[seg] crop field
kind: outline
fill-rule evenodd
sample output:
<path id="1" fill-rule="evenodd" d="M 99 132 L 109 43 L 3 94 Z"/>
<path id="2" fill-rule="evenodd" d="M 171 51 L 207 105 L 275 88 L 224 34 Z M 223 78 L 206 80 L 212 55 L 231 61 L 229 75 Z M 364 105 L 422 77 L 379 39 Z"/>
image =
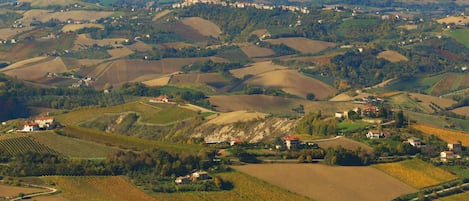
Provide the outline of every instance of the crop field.
<path id="1" fill-rule="evenodd" d="M 171 77 L 172 76 L 162 76 L 164 77 L 157 78 L 150 80 L 149 80 L 142 82 L 144 84 L 151 87 L 160 86 L 164 86 L 168 84 L 169 84 Z"/>
<path id="2" fill-rule="evenodd" d="M 260 47 L 255 45 L 248 45 L 250 46 L 245 46 L 241 47 L 241 49 L 247 56 L 251 58 L 262 57 L 267 57 L 275 54 L 275 53 L 272 49 Z"/>
<path id="3" fill-rule="evenodd" d="M 258 112 L 248 111 L 235 111 L 233 112 L 223 113 L 219 113 L 216 117 L 205 123 L 208 124 L 215 124 L 220 125 L 233 123 L 238 122 L 248 121 L 265 118 L 266 114 Z"/>
<path id="4" fill-rule="evenodd" d="M 445 128 L 449 126 L 450 125 L 454 127 L 451 129 L 462 131 L 469 132 L 469 120 L 449 117 L 437 115 L 433 115 L 415 112 L 409 111 L 405 111 L 405 115 L 409 117 L 412 120 L 416 121 L 417 124 L 429 125 L 440 128 Z"/>
<path id="5" fill-rule="evenodd" d="M 33 29 L 34 29 L 34 27 L 29 26 L 25 27 L 12 29 L 10 28 L 4 28 L 0 29 L 0 36 L 2 36 L 2 39 L 12 39 L 15 35 L 29 31 Z"/>
<path id="6" fill-rule="evenodd" d="M 328 42 L 315 40 L 299 37 L 293 37 L 291 38 L 287 38 L 271 39 L 265 40 L 268 42 L 274 44 L 282 44 L 282 43 L 290 47 L 303 53 L 316 53 L 326 49 L 330 47 L 334 47 L 337 45 L 334 43 Z"/>
<path id="7" fill-rule="evenodd" d="M 213 22 L 203 19 L 199 17 L 190 17 L 188 18 L 184 18 L 182 21 L 182 23 L 186 25 L 191 27 L 196 30 L 201 34 L 205 36 L 210 36 L 215 37 L 215 38 L 220 36 L 221 32 L 220 28 L 215 24 Z"/>
<path id="8" fill-rule="evenodd" d="M 90 47 L 94 45 L 95 44 L 101 46 L 108 46 L 106 45 L 114 46 L 120 44 L 126 40 L 125 38 L 115 38 L 107 39 L 97 40 L 90 38 L 89 38 L 87 34 L 79 34 L 76 39 L 74 45 L 73 49 L 76 50 L 82 48 Z"/>
<path id="9" fill-rule="evenodd" d="M 341 138 L 337 138 L 328 140 L 320 140 L 315 141 L 320 147 L 326 149 L 331 148 L 335 148 L 339 146 L 340 146 L 346 149 L 352 150 L 356 150 L 359 148 L 361 148 L 361 150 L 365 150 L 366 152 L 371 153 L 373 152 L 373 148 L 370 147 L 362 143 L 343 137 L 339 137 Z"/>
<path id="10" fill-rule="evenodd" d="M 107 50 L 107 52 L 110 56 L 111 54 L 112 59 L 120 58 L 125 57 L 134 53 L 130 48 L 123 46 L 125 47 L 111 49 Z"/>
<path id="11" fill-rule="evenodd" d="M 183 23 L 183 22 L 180 21 L 173 24 L 170 25 L 172 26 L 167 27 L 168 30 L 174 32 L 179 36 L 185 39 L 193 41 L 205 41 L 209 39 L 209 37 L 207 36 L 202 35 L 198 30 L 190 26 Z"/>
<path id="12" fill-rule="evenodd" d="M 0 72 L 6 71 L 22 67 L 28 65 L 41 62 L 47 59 L 50 59 L 50 57 L 42 56 L 38 57 L 36 57 L 20 61 L 19 61 L 8 66 L 4 68 L 0 69 Z"/>
<path id="13" fill-rule="evenodd" d="M 412 128 L 422 131 L 425 134 L 430 135 L 434 135 L 443 140 L 449 143 L 453 143 L 459 141 L 461 141 L 463 146 L 468 146 L 469 144 L 469 133 L 467 132 L 458 131 L 440 128 L 425 125 L 421 124 L 416 124 L 418 125 L 412 125 Z"/>
<path id="14" fill-rule="evenodd" d="M 60 21 L 64 22 L 70 19 L 82 21 L 92 21 L 107 17 L 113 14 L 113 12 L 101 11 L 93 11 L 77 10 L 73 10 L 65 12 L 53 12 L 46 10 L 32 9 L 34 10 L 29 10 L 22 14 L 25 16 L 21 19 L 25 24 L 29 24 L 33 21 L 37 21 L 46 22 L 52 19 L 56 19 Z"/>
<path id="15" fill-rule="evenodd" d="M 417 190 L 384 173 L 371 167 L 354 167 L 328 166 L 320 164 L 260 164 L 256 165 L 234 166 L 233 168 L 293 192 L 310 197 L 315 200 L 327 201 L 346 200 L 352 201 L 359 200 L 391 200 L 401 195 L 411 193 Z"/>
<path id="16" fill-rule="evenodd" d="M 143 200 L 147 201 L 158 200 L 146 194 L 138 189 L 121 177 L 117 176 L 76 176 L 78 177 L 70 176 L 49 176 L 45 177 L 42 177 L 44 180 L 54 182 L 62 192 L 61 196 L 72 201 L 92 200 L 113 201 L 124 201 Z"/>
<path id="17" fill-rule="evenodd" d="M 161 149 L 167 151 L 171 153 L 180 152 L 190 152 L 199 151 L 201 147 L 198 145 L 180 144 L 168 142 L 162 142 L 150 140 L 127 136 L 116 134 L 111 134 L 97 130 L 89 129 L 76 126 L 68 126 L 63 129 L 63 131 L 66 136 L 73 137 L 85 140 L 116 147 L 137 150 L 153 149 L 156 148 Z"/>
<path id="18" fill-rule="evenodd" d="M 232 183 L 234 188 L 232 190 L 216 192 L 197 192 L 175 193 L 171 194 L 163 193 L 155 193 L 150 195 L 160 200 L 171 201 L 217 201 L 221 200 L 232 201 L 244 201 L 248 200 L 252 201 L 256 200 L 281 201 L 289 200 L 302 201 L 307 201 L 311 200 L 310 198 L 297 194 L 291 191 L 277 186 L 277 185 L 266 182 L 244 173 L 236 171 L 218 174 L 215 176 L 220 176 L 224 181 L 228 181 Z"/>
<path id="19" fill-rule="evenodd" d="M 70 157 L 83 158 L 103 158 L 107 157 L 110 153 L 114 152 L 118 149 L 111 147 L 105 145 L 83 140 L 74 138 L 67 137 L 56 134 L 52 132 L 42 132 L 40 133 L 35 133 L 30 136 L 40 143 L 55 150 L 60 153 Z"/>
<path id="20" fill-rule="evenodd" d="M 468 88 L 469 86 L 469 75 L 464 75 L 460 82 L 460 84 L 459 88 Z"/>
<path id="21" fill-rule="evenodd" d="M 31 188 L 14 186 L 4 185 L 0 185 L 0 197 L 11 197 L 9 198 L 17 197 L 19 193 L 29 194 L 46 191 L 43 189 L 35 188 Z"/>
<path id="22" fill-rule="evenodd" d="M 97 80 L 94 85 L 98 88 L 106 83 L 110 83 L 114 86 L 119 86 L 125 82 L 140 81 L 142 82 L 150 80 L 179 71 L 183 66 L 199 61 L 204 61 L 211 58 L 189 58 L 163 59 L 154 61 L 140 60 L 120 60 L 109 63 L 105 63 L 100 65 L 96 67 L 94 71 L 90 73 L 92 77 L 96 77 Z"/>
<path id="23" fill-rule="evenodd" d="M 433 111 L 433 110 L 430 106 L 431 103 L 435 104 L 440 107 L 443 108 L 447 108 L 457 103 L 457 102 L 451 99 L 445 98 L 441 98 L 434 96 L 427 95 L 415 93 L 409 93 L 410 97 L 423 107 L 428 111 Z"/>
<path id="24" fill-rule="evenodd" d="M 463 115 L 469 117 L 469 106 L 463 106 L 465 107 L 460 107 L 452 110 L 451 112 L 461 115 Z"/>
<path id="25" fill-rule="evenodd" d="M 170 84 L 185 83 L 205 83 L 209 84 L 212 83 L 229 84 L 229 81 L 219 73 L 192 73 L 188 74 L 183 74 L 173 75 L 171 78 Z"/>
<path id="26" fill-rule="evenodd" d="M 395 51 L 389 50 L 381 52 L 377 55 L 377 58 L 382 58 L 394 63 L 402 61 L 408 61 L 408 58 L 399 53 Z"/>
<path id="27" fill-rule="evenodd" d="M 268 87 L 279 88 L 288 93 L 296 95 L 301 97 L 305 97 L 309 93 L 313 93 L 317 99 L 322 100 L 326 99 L 332 96 L 336 93 L 336 89 L 324 83 L 312 78 L 306 76 L 300 73 L 296 70 L 277 70 L 260 74 L 249 79 L 244 83 L 256 86 L 263 86 Z"/>
<path id="28" fill-rule="evenodd" d="M 439 184 L 445 182 L 450 181 L 457 178 L 456 176 L 440 168 L 436 167 L 421 160 L 417 159 L 407 160 L 399 162 L 378 164 L 372 166 L 416 188 L 423 188 Z"/>
<path id="29" fill-rule="evenodd" d="M 76 31 L 85 28 L 98 28 L 103 29 L 104 27 L 104 26 L 100 24 L 87 23 L 85 24 L 66 24 L 62 29 L 63 32 Z"/>
<path id="30" fill-rule="evenodd" d="M 355 104 L 347 102 L 333 102 L 311 101 L 280 97 L 261 95 L 219 95 L 208 97 L 211 103 L 216 106 L 216 110 L 222 112 L 228 112 L 241 110 L 256 111 L 265 113 L 280 114 L 292 114 L 292 108 L 297 108 L 300 104 L 304 105 L 305 112 L 312 112 L 320 110 L 326 115 L 333 115 L 337 111 L 344 111 L 359 106 Z"/>
<path id="31" fill-rule="evenodd" d="M 438 83 L 438 82 L 446 77 L 447 74 L 438 74 L 438 75 L 427 77 L 421 77 L 409 79 L 400 79 L 394 82 L 387 86 L 386 85 L 386 89 L 394 91 L 414 91 L 416 90 L 428 93 L 432 90 L 432 87 Z"/>
<path id="32" fill-rule="evenodd" d="M 140 120 L 140 122 L 155 124 L 162 125 L 166 125 L 185 120 L 191 119 L 198 115 L 197 114 L 197 113 L 191 110 L 175 106 L 173 107 L 165 108 L 155 113 L 156 112 L 148 112 L 144 114 Z"/>
<path id="33" fill-rule="evenodd" d="M 435 95 L 439 95 L 444 94 L 444 93 L 449 91 L 454 90 L 453 85 L 453 84 L 457 79 L 455 78 L 458 78 L 458 75 L 453 73 L 450 73 L 437 83 L 435 84 L 431 90 L 430 94 Z"/>
<path id="34" fill-rule="evenodd" d="M 136 41 L 136 42 L 132 44 L 127 46 L 130 49 L 134 51 L 144 52 L 146 51 L 150 51 L 152 50 L 152 46 L 149 45 L 141 41 Z"/>
<path id="35" fill-rule="evenodd" d="M 39 79 L 45 76 L 47 72 L 57 73 L 66 72 L 67 68 L 65 64 L 60 57 L 57 57 L 57 58 L 44 62 L 31 65 L 23 67 L 13 68 L 15 69 L 9 70 L 7 69 L 4 73 L 10 76 L 20 78 L 18 79 L 30 80 L 34 80 Z"/>
<path id="36" fill-rule="evenodd" d="M 31 6 L 36 7 L 44 7 L 52 5 L 58 5 L 63 6 L 72 5 L 76 3 L 76 1 L 74 0 L 53 0 L 55 1 L 47 0 L 21 0 L 18 2 L 27 2 L 31 3 Z M 86 4 L 84 5 L 88 5 L 88 3 L 80 2 L 81 5 Z"/>
<path id="37" fill-rule="evenodd" d="M 9 154 L 13 156 L 30 151 L 34 152 L 45 153 L 56 153 L 58 152 L 38 142 L 32 138 L 27 136 L 20 136 L 22 137 L 17 137 L 0 140 L 0 149 L 4 150 L 5 151 Z"/>
<path id="38" fill-rule="evenodd" d="M 161 12 L 155 13 L 157 14 L 153 17 L 152 21 L 156 21 L 161 18 L 172 12 L 172 10 L 162 10 Z"/>
<path id="39" fill-rule="evenodd" d="M 254 63 L 249 66 L 237 69 L 231 70 L 230 71 L 231 74 L 236 77 L 241 79 L 247 75 L 251 75 L 255 76 L 264 73 L 277 70 L 286 69 L 288 68 L 286 67 L 274 64 L 270 61 L 265 61 L 263 62 L 258 62 Z"/>
<path id="40" fill-rule="evenodd" d="M 447 16 L 449 17 L 442 18 L 437 20 L 438 23 L 444 23 L 448 24 L 452 23 L 456 24 L 460 22 L 469 23 L 469 18 L 468 18 L 464 16 Z"/>

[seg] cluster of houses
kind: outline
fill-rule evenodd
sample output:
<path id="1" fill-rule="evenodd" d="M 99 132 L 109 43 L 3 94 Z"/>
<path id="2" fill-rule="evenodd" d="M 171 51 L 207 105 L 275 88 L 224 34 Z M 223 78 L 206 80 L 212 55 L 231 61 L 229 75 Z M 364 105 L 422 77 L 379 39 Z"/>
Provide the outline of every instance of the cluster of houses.
<path id="1" fill-rule="evenodd" d="M 448 150 L 440 152 L 440 160 L 443 162 L 448 162 L 455 159 L 460 159 L 461 157 L 462 150 L 462 146 L 461 142 L 456 142 L 454 143 L 448 143 L 447 148 L 448 146 Z"/>
<path id="2" fill-rule="evenodd" d="M 182 8 L 197 4 L 211 4 L 218 5 L 227 6 L 235 8 L 241 8 L 252 7 L 257 9 L 270 10 L 277 9 L 277 8 L 294 12 L 298 12 L 305 13 L 305 14 L 310 13 L 310 10 L 309 10 L 305 7 L 292 6 L 282 5 L 275 6 L 262 4 L 246 2 L 235 2 L 231 3 L 226 1 L 216 0 L 186 0 L 180 3 L 176 3 L 172 5 L 172 8 Z"/>
<path id="3" fill-rule="evenodd" d="M 55 128 L 58 124 L 54 118 L 52 117 L 38 117 L 31 121 L 26 121 L 23 125 L 22 132 L 32 132 L 40 130 L 47 130 Z"/>
<path id="4" fill-rule="evenodd" d="M 208 180 L 212 178 L 207 172 L 203 171 L 196 171 L 191 174 L 183 176 L 180 176 L 175 179 L 175 183 L 178 184 L 187 184 L 193 182 L 204 180 Z"/>

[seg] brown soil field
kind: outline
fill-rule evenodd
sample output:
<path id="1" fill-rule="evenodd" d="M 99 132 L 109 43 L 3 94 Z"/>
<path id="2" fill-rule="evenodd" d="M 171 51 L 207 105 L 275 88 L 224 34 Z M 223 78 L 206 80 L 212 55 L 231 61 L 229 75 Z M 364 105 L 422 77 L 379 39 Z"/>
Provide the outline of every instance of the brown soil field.
<path id="1" fill-rule="evenodd" d="M 133 51 L 129 48 L 124 46 L 120 48 L 116 48 L 107 50 L 107 53 L 113 57 L 109 59 L 113 59 L 125 57 L 129 55 L 133 54 Z"/>
<path id="2" fill-rule="evenodd" d="M 228 80 L 218 73 L 192 73 L 190 74 L 180 74 L 174 75 L 171 77 L 170 84 L 185 83 L 208 83 L 206 84 L 213 83 L 224 83 L 228 82 Z"/>
<path id="3" fill-rule="evenodd" d="M 359 148 L 368 152 L 368 153 L 372 153 L 374 149 L 362 143 L 343 137 L 338 137 L 340 138 L 336 138 L 324 140 L 319 140 L 315 141 L 320 147 L 326 149 L 331 148 L 335 148 L 339 146 L 341 146 L 346 149 L 353 150 L 355 150 Z"/>
<path id="4" fill-rule="evenodd" d="M 244 76 L 249 75 L 253 75 L 255 76 L 264 73 L 277 70 L 283 69 L 287 69 L 287 67 L 282 66 L 274 64 L 270 61 L 266 61 L 262 62 L 258 62 L 254 63 L 249 66 L 242 68 L 231 70 L 230 71 L 231 74 L 236 77 L 242 79 Z"/>
<path id="5" fill-rule="evenodd" d="M 43 196 L 35 197 L 32 199 L 30 200 L 39 201 L 70 201 L 70 200 L 63 197 L 59 194 L 60 195 L 55 195 Z"/>
<path id="6" fill-rule="evenodd" d="M 397 27 L 402 28 L 408 30 L 414 30 L 418 28 L 418 25 L 402 25 Z"/>
<path id="7" fill-rule="evenodd" d="M 161 18 L 172 12 L 172 10 L 163 10 L 163 11 L 156 13 L 157 14 L 153 17 L 152 21 L 156 21 Z"/>
<path id="8" fill-rule="evenodd" d="M 80 49 L 80 48 L 94 45 L 95 44 L 100 46 L 104 46 L 108 45 L 115 46 L 119 45 L 127 39 L 123 38 L 116 38 L 110 39 L 96 40 L 89 38 L 87 34 L 79 34 L 76 39 L 75 42 L 73 49 L 74 50 Z"/>
<path id="9" fill-rule="evenodd" d="M 75 0 L 18 0 L 18 2 L 27 2 L 31 3 L 31 6 L 36 7 L 36 6 L 41 7 L 43 7 L 51 5 L 58 5 L 63 6 L 72 5 L 78 2 Z M 80 5 L 88 5 L 88 3 L 80 2 L 79 1 Z"/>
<path id="10" fill-rule="evenodd" d="M 184 24 L 180 21 L 175 23 L 174 23 L 169 26 L 167 26 L 168 31 L 172 31 L 179 35 L 188 40 L 195 41 L 206 41 L 210 38 L 206 36 L 201 34 L 198 30 L 190 26 Z"/>
<path id="11" fill-rule="evenodd" d="M 468 88 L 469 86 L 469 75 L 464 75 L 464 76 L 461 81 L 459 87 L 460 88 Z"/>
<path id="12" fill-rule="evenodd" d="M 320 110 L 326 115 L 332 115 L 339 111 L 343 111 L 352 109 L 358 106 L 357 104 L 340 102 L 318 101 L 310 101 L 290 98 L 260 95 L 220 95 L 218 96 L 210 96 L 209 101 L 216 106 L 216 110 L 222 112 L 229 112 L 242 110 L 255 111 L 266 113 L 279 114 L 292 114 L 292 108 L 298 107 L 301 103 L 305 108 L 305 112 L 314 112 Z"/>
<path id="13" fill-rule="evenodd" d="M 171 78 L 170 76 L 165 76 L 163 77 L 154 79 L 142 82 L 144 83 L 142 84 L 144 84 L 151 87 L 160 86 L 164 86 L 168 84 Z"/>
<path id="14" fill-rule="evenodd" d="M 58 73 L 65 72 L 68 70 L 66 66 L 60 57 L 58 57 L 54 59 L 46 62 L 39 63 L 32 65 L 13 69 L 13 70 L 4 71 L 4 73 L 10 76 L 25 80 L 32 80 L 39 79 L 45 76 L 47 72 Z"/>
<path id="15" fill-rule="evenodd" d="M 469 117 L 469 106 L 464 106 L 466 107 L 460 107 L 453 110 L 451 111 L 457 114 L 462 115 Z"/>
<path id="16" fill-rule="evenodd" d="M 275 54 L 276 53 L 272 50 L 268 48 L 265 48 L 254 45 L 249 45 L 251 46 L 245 46 L 241 47 L 241 49 L 247 56 L 251 58 L 262 57 L 267 57 Z"/>
<path id="17" fill-rule="evenodd" d="M 149 45 L 145 43 L 140 41 L 136 41 L 136 42 L 132 44 L 127 46 L 129 48 L 134 51 L 137 51 L 141 52 L 150 51 L 152 50 L 152 46 Z"/>
<path id="18" fill-rule="evenodd" d="M 434 85 L 430 93 L 430 94 L 435 95 L 441 95 L 442 93 L 449 92 L 451 89 L 453 85 L 453 83 L 456 79 L 458 76 L 457 74 L 451 73 L 441 80 Z"/>
<path id="19" fill-rule="evenodd" d="M 296 60 L 306 62 L 313 62 L 317 65 L 320 66 L 328 64 L 332 63 L 331 62 L 331 58 L 338 55 L 338 53 L 332 53 L 332 54 L 317 56 L 300 57 L 296 57 L 286 60 Z"/>
<path id="20" fill-rule="evenodd" d="M 69 24 L 65 25 L 62 29 L 63 32 L 76 31 L 85 28 L 98 28 L 103 29 L 104 27 L 103 25 L 99 24 L 88 23 L 86 24 Z"/>
<path id="21" fill-rule="evenodd" d="M 7 197 L 12 198 L 17 197 L 19 193 L 31 194 L 32 193 L 43 192 L 47 191 L 47 190 L 36 188 L 19 187 L 15 186 L 4 185 L 0 185 L 0 197 Z"/>
<path id="22" fill-rule="evenodd" d="M 343 93 L 342 93 L 328 100 L 331 101 L 350 101 L 354 100 L 354 97 L 353 97 L 349 95 L 345 92 Z"/>
<path id="23" fill-rule="evenodd" d="M 181 42 L 174 42 L 170 43 L 165 43 L 159 44 L 162 46 L 168 48 L 181 48 L 192 47 L 193 45 L 189 43 Z"/>
<path id="24" fill-rule="evenodd" d="M 97 80 L 95 83 L 95 87 L 98 88 L 103 87 L 105 83 L 109 83 L 116 87 L 126 82 L 137 81 L 142 82 L 155 79 L 175 72 L 180 71 L 181 67 L 198 61 L 203 61 L 211 58 L 182 58 L 174 59 L 165 59 L 153 61 L 141 60 L 120 60 L 101 64 L 95 68 L 93 72 L 91 72 L 89 76 L 97 78 Z"/>
<path id="25" fill-rule="evenodd" d="M 221 33 L 221 31 L 219 27 L 217 25 L 210 21 L 203 19 L 199 17 L 190 17 L 188 18 L 184 18 L 182 21 L 182 23 L 186 25 L 191 27 L 196 30 L 201 34 L 205 36 L 219 37 Z"/>
<path id="26" fill-rule="evenodd" d="M 431 102 L 443 108 L 446 108 L 451 106 L 457 103 L 458 102 L 451 99 L 445 98 L 441 98 L 434 96 L 427 95 L 415 93 L 409 93 L 410 97 L 415 100 L 419 100 L 419 102 L 418 103 L 428 111 L 435 111 L 429 106 Z"/>
<path id="27" fill-rule="evenodd" d="M 89 59 L 80 59 L 76 61 L 78 62 L 78 64 L 82 66 L 92 66 L 96 65 L 105 61 L 105 60 Z"/>
<path id="28" fill-rule="evenodd" d="M 418 190 L 372 167 L 352 167 L 330 166 L 319 164 L 254 164 L 256 165 L 231 166 L 235 169 L 296 193 L 307 196 L 319 201 L 338 201 L 336 200 L 361 201 L 391 200 L 399 196 L 415 192 Z"/>
<path id="29" fill-rule="evenodd" d="M 0 69 L 0 72 L 6 71 L 14 69 L 23 67 L 30 64 L 43 61 L 44 60 L 49 59 L 49 57 L 43 56 L 39 56 L 41 57 L 36 57 L 24 60 L 14 63 L 10 65 L 5 68 Z"/>
<path id="30" fill-rule="evenodd" d="M 16 35 L 34 29 L 34 27 L 29 26 L 27 27 L 11 29 L 13 28 L 6 28 L 0 29 L 0 40 L 4 40 L 11 39 Z"/>
<path id="31" fill-rule="evenodd" d="M 408 61 L 408 58 L 401 54 L 395 51 L 389 50 L 385 50 L 387 51 L 380 52 L 377 56 L 378 59 L 381 58 L 385 59 L 393 63 L 399 62 L 402 61 Z"/>
<path id="32" fill-rule="evenodd" d="M 462 22 L 466 24 L 469 23 L 469 18 L 468 18 L 464 16 L 448 16 L 450 17 L 441 18 L 443 19 L 438 19 L 437 22 L 441 24 L 444 23 L 448 24 L 452 23 L 456 24 L 460 22 Z"/>
<path id="33" fill-rule="evenodd" d="M 216 117 L 205 123 L 208 124 L 214 124 L 221 125 L 233 123 L 238 122 L 242 122 L 265 118 L 267 114 L 259 112 L 250 111 L 246 111 L 242 110 L 244 111 L 237 111 L 225 113 L 220 113 L 216 115 Z"/>
<path id="34" fill-rule="evenodd" d="M 335 47 L 336 45 L 335 43 L 327 42 L 323 41 L 313 40 L 301 37 L 293 37 L 291 38 L 287 38 L 271 39 L 265 40 L 268 42 L 274 44 L 280 44 L 282 43 L 290 47 L 303 53 L 314 53 L 319 52 L 327 48 L 331 47 Z"/>
<path id="35" fill-rule="evenodd" d="M 253 77 L 249 79 L 244 83 L 252 85 L 258 85 L 262 86 L 269 87 L 279 88 L 288 93 L 296 95 L 301 97 L 305 97 L 309 93 L 313 93 L 317 99 L 323 100 L 334 95 L 337 90 L 330 86 L 315 79 L 306 76 L 300 73 L 296 70 L 276 70 L 278 71 L 267 72 Z"/>
<path id="36" fill-rule="evenodd" d="M 114 12 L 100 11 L 91 11 L 79 10 L 75 10 L 64 12 L 55 12 L 48 10 L 32 9 L 34 10 L 29 10 L 23 13 L 23 18 L 21 19 L 24 24 L 29 24 L 33 21 L 38 20 L 36 21 L 46 22 L 52 19 L 56 19 L 60 21 L 64 22 L 70 19 L 82 21 L 93 21 L 110 16 Z"/>

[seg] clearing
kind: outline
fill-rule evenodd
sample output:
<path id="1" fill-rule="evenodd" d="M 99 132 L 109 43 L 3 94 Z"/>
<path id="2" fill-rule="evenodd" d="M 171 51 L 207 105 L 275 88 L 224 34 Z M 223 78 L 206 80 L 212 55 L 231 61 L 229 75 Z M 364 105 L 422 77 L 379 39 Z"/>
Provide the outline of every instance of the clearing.
<path id="1" fill-rule="evenodd" d="M 282 44 L 282 43 L 302 53 L 316 53 L 331 47 L 335 47 L 336 45 L 335 43 L 327 42 L 323 41 L 313 40 L 301 37 L 294 37 L 290 38 L 286 38 L 272 39 L 265 40 L 268 42 L 274 44 Z"/>
<path id="2" fill-rule="evenodd" d="M 401 54 L 395 51 L 389 50 L 385 50 L 387 51 L 380 52 L 377 56 L 378 59 L 381 58 L 385 59 L 393 63 L 399 62 L 402 61 L 408 61 L 408 58 Z"/>
<path id="3" fill-rule="evenodd" d="M 233 168 L 261 179 L 278 186 L 299 194 L 307 196 L 316 200 L 325 201 L 334 201 L 339 200 L 358 201 L 391 200 L 401 195 L 412 193 L 417 190 L 388 175 L 378 170 L 371 167 L 352 167 L 330 166 L 319 164 L 257 164 L 255 165 L 233 166 Z"/>

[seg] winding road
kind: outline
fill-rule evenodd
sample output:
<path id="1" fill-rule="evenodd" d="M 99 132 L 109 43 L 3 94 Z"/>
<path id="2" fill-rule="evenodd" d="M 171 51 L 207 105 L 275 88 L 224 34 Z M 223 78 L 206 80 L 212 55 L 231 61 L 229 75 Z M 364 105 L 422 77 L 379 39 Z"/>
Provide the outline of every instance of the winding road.
<path id="1" fill-rule="evenodd" d="M 21 200 L 25 198 L 30 198 L 40 196 L 46 195 L 50 195 L 56 193 L 58 190 L 54 188 L 50 187 L 37 185 L 31 184 L 30 185 L 30 186 L 40 188 L 50 190 L 46 192 L 41 192 L 25 195 L 23 197 L 19 197 L 9 200 L 12 201 L 16 201 Z"/>

